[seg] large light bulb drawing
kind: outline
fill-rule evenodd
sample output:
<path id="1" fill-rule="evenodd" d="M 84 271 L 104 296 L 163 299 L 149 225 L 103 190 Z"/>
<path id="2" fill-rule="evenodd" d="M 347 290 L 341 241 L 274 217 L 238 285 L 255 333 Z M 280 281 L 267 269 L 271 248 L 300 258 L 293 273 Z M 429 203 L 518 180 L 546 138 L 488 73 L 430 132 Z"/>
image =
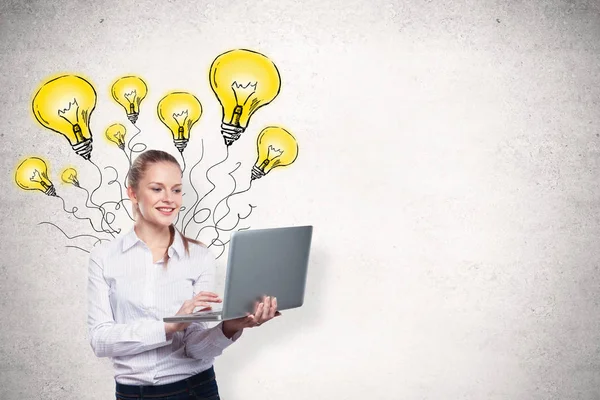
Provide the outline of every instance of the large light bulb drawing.
<path id="1" fill-rule="evenodd" d="M 114 82 L 111 88 L 111 93 L 114 100 L 124 108 L 128 118 L 132 124 L 136 124 L 139 114 L 140 104 L 147 94 L 147 86 L 143 80 L 136 76 L 125 76 Z"/>
<path id="2" fill-rule="evenodd" d="M 20 188 L 26 190 L 38 190 L 49 196 L 57 196 L 54 185 L 48 178 L 47 165 L 43 159 L 36 157 L 30 157 L 21 162 L 16 169 L 15 176 L 15 181 Z"/>
<path id="3" fill-rule="evenodd" d="M 273 168 L 280 167 L 291 165 L 296 159 L 298 154 L 298 146 L 296 141 L 292 134 L 280 127 L 267 127 L 261 131 L 257 139 L 257 145 L 258 155 L 257 160 L 252 170 L 252 180 L 258 179 L 269 173 Z"/>
<path id="4" fill-rule="evenodd" d="M 71 184 L 77 187 L 81 187 L 80 186 L 77 176 L 77 171 L 73 168 L 66 168 L 61 174 L 61 179 L 64 183 Z"/>
<path id="5" fill-rule="evenodd" d="M 240 137 L 245 130 L 252 115 L 261 107 L 271 102 L 279 93 L 281 84 L 279 72 L 274 63 L 265 56 L 253 51 L 242 49 L 235 49 L 219 55 L 213 62 L 211 66 L 209 76 L 211 87 L 222 107 L 222 120 L 221 131 L 226 145 L 229 146 Z"/>
<path id="6" fill-rule="evenodd" d="M 188 143 L 191 129 L 195 123 L 199 120 L 202 114 L 202 107 L 200 101 L 192 94 L 185 92 L 171 92 L 164 97 L 159 101 L 157 110 L 159 118 L 163 123 L 172 133 L 174 144 L 181 154 L 183 152 Z"/>
<path id="7" fill-rule="evenodd" d="M 126 128 L 121 124 L 116 123 L 108 127 L 105 133 L 105 137 L 110 141 L 118 146 L 122 150 L 124 150 L 125 142 Z"/>
<path id="8" fill-rule="evenodd" d="M 34 116 L 42 126 L 61 134 L 67 139 L 76 153 L 88 161 L 91 157 L 92 145 L 92 136 L 89 126 L 90 117 L 96 105 L 96 91 L 90 83 L 81 77 L 73 75 L 64 75 L 45 82 L 34 96 L 32 106 Z"/>

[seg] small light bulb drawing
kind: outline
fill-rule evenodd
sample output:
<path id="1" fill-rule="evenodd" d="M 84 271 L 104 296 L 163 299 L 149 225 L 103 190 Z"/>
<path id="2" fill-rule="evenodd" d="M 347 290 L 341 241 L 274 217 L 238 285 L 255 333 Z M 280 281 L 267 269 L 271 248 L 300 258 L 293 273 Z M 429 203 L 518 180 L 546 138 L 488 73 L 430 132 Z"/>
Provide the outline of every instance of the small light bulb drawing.
<path id="1" fill-rule="evenodd" d="M 251 180 L 259 179 L 267 174 L 273 169 L 279 167 L 287 166 L 293 163 L 296 159 L 298 155 L 298 144 L 292 134 L 286 130 L 280 127 L 271 126 L 262 130 L 257 139 L 257 147 L 258 155 L 257 160 L 252 170 L 252 175 Z"/>
<path id="2" fill-rule="evenodd" d="M 73 168 L 66 168 L 61 174 L 61 179 L 64 183 L 71 184 L 77 187 L 80 187 L 79 180 L 78 182 L 77 175 L 77 171 Z"/>
<path id="3" fill-rule="evenodd" d="M 245 130 L 252 115 L 261 107 L 271 102 L 279 93 L 281 84 L 279 71 L 272 61 L 260 53 L 244 49 L 236 49 L 224 53 L 215 58 L 210 68 L 209 77 L 211 87 L 222 107 L 222 120 L 221 131 L 226 145 L 229 146 L 240 137 Z"/>
<path id="4" fill-rule="evenodd" d="M 53 196 L 57 197 L 54 185 L 48 178 L 47 165 L 43 159 L 36 157 L 29 157 L 20 163 L 16 169 L 15 174 L 15 181 L 20 188 L 26 190 L 38 190 L 49 196 Z"/>
<path id="5" fill-rule="evenodd" d="M 123 151 L 125 147 L 125 142 L 126 128 L 122 124 L 116 123 L 111 125 L 107 129 L 105 133 L 105 137 L 111 142 L 115 144 Z"/>
<path id="6" fill-rule="evenodd" d="M 171 131 L 175 147 L 182 153 L 187 145 L 192 127 L 200 118 L 202 114 L 202 107 L 200 101 L 192 94 L 185 92 L 171 92 L 164 97 L 159 101 L 157 109 L 158 115 L 163 124 Z"/>
<path id="7" fill-rule="evenodd" d="M 92 135 L 89 127 L 90 117 L 95 107 L 97 98 L 95 89 L 87 80 L 75 75 L 63 75 L 43 83 L 35 95 L 32 102 L 32 108 L 34 116 L 41 125 L 64 136 L 69 142 L 76 153 L 88 161 L 91 157 L 92 145 Z"/>
<path id="8" fill-rule="evenodd" d="M 126 76 L 120 78 L 114 82 L 111 88 L 111 93 L 114 100 L 124 108 L 130 122 L 135 125 L 139 115 L 140 105 L 146 96 L 147 94 L 147 85 L 142 79 L 136 76 Z"/>

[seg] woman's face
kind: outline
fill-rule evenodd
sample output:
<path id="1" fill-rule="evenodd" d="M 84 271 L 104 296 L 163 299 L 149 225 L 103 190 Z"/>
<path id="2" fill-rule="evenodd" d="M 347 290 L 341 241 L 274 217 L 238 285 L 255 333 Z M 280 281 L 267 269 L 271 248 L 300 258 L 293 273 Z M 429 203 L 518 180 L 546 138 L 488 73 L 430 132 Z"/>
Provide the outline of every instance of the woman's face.
<path id="1" fill-rule="evenodd" d="M 177 215 L 182 203 L 182 194 L 181 171 L 178 165 L 168 162 L 157 162 L 149 165 L 144 175 L 140 181 L 137 189 L 128 188 L 128 195 L 135 205 L 139 205 L 138 220 L 141 219 L 153 225 L 166 226 L 171 225 Z"/>

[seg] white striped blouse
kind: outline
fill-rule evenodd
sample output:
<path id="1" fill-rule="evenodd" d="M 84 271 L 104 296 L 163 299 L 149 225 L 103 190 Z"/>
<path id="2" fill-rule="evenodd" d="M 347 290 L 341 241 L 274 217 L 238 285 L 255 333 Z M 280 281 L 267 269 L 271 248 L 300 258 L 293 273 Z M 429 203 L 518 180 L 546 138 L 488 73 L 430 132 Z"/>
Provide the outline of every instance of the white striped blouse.
<path id="1" fill-rule="evenodd" d="M 217 357 L 242 334 L 241 330 L 230 340 L 222 333 L 222 323 L 210 328 L 203 322 L 194 322 L 183 331 L 179 331 L 167 337 L 162 318 L 176 314 L 184 302 L 201 291 L 214 291 L 216 262 L 210 250 L 200 245 L 189 243 L 189 256 L 186 255 L 180 233 L 176 231 L 173 243 L 168 250 L 169 259 L 166 269 L 163 261 L 153 262 L 151 251 L 132 229 L 129 233 L 93 249 L 90 254 L 88 282 L 88 335 L 92 349 L 97 357 L 110 357 L 115 369 L 114 379 L 121 384 L 140 385 L 157 385 L 175 382 L 210 368 Z"/>

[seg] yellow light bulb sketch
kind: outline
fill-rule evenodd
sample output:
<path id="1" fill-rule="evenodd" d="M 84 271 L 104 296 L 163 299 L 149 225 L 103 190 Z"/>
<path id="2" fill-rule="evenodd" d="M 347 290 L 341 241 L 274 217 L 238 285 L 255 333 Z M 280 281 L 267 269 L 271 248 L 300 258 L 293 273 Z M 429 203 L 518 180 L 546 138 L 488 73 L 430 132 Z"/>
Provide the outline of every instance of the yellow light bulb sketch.
<path id="1" fill-rule="evenodd" d="M 273 62 L 263 55 L 253 51 L 242 49 L 235 49 L 219 55 L 213 62 L 211 66 L 209 76 L 211 87 L 222 107 L 222 121 L 221 130 L 226 146 L 230 145 L 239 138 L 246 128 L 252 115 L 261 107 L 271 102 L 279 93 L 281 84 L 278 70 Z"/>
<path id="2" fill-rule="evenodd" d="M 97 98 L 95 88 L 86 80 L 76 75 L 64 75 L 45 82 L 33 97 L 32 107 L 34 116 L 41 125 L 64 136 L 69 142 L 76 153 L 88 161 L 91 157 L 92 145 L 92 136 L 89 126 L 90 117 L 95 107 Z"/>
<path id="3" fill-rule="evenodd" d="M 122 150 L 124 150 L 125 144 L 126 127 L 121 124 L 116 123 L 108 127 L 105 133 L 105 137 L 110 141 L 118 146 Z"/>
<path id="4" fill-rule="evenodd" d="M 192 127 L 200 118 L 202 114 L 202 107 L 200 101 L 192 94 L 185 92 L 171 92 L 164 97 L 159 101 L 157 110 L 159 118 L 167 128 L 171 131 L 176 148 L 182 153 L 187 145 Z"/>
<path id="5" fill-rule="evenodd" d="M 279 167 L 287 166 L 293 163 L 296 159 L 298 155 L 298 145 L 292 134 L 280 127 L 267 127 L 261 131 L 257 139 L 257 145 L 258 155 L 257 160 L 252 170 L 252 180 L 259 179 L 268 173 L 273 169 Z"/>
<path id="6" fill-rule="evenodd" d="M 36 157 L 30 157 L 21 162 L 16 169 L 15 174 L 15 181 L 20 188 L 26 190 L 38 190 L 49 196 L 57 196 L 54 185 L 48 178 L 47 165 L 43 159 Z"/>
<path id="7" fill-rule="evenodd" d="M 128 118 L 132 124 L 135 124 L 139 116 L 140 104 L 147 94 L 147 86 L 143 80 L 136 76 L 125 76 L 114 82 L 111 88 L 111 93 L 114 100 L 124 108 Z"/>
<path id="8" fill-rule="evenodd" d="M 67 168 L 62 172 L 61 177 L 61 179 L 64 183 L 71 184 L 77 187 L 81 187 L 80 186 L 77 176 L 77 171 L 73 168 Z"/>

